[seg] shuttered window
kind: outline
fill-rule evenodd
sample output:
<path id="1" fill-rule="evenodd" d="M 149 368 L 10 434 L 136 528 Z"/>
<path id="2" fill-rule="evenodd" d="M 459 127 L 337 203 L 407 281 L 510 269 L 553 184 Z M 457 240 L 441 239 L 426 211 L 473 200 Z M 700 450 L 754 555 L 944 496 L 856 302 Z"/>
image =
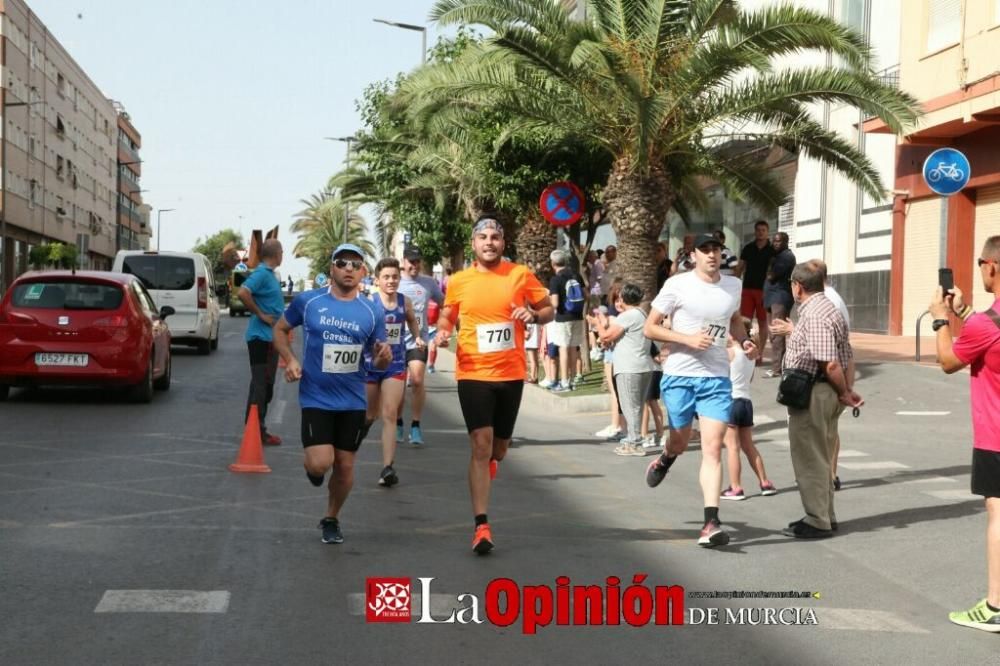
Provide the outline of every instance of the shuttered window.
<path id="1" fill-rule="evenodd" d="M 915 322 L 920 314 L 926 310 L 938 281 L 938 268 L 942 266 L 940 257 L 941 243 L 941 234 L 940 229 L 943 199 L 936 197 L 911 202 L 906 213 L 903 266 L 903 316 L 902 327 L 905 335 L 913 335 Z M 927 318 L 925 316 L 922 334 L 926 336 L 932 335 Z"/>
<path id="2" fill-rule="evenodd" d="M 1000 235 L 1000 186 L 992 186 L 979 189 L 976 194 L 975 238 L 973 249 L 973 260 L 981 257 L 982 248 L 988 238 L 995 235 Z M 973 272 L 973 281 L 972 304 L 976 311 L 983 311 L 993 303 L 996 297 L 986 292 L 983 286 L 979 267 L 974 267 Z"/>
<path id="3" fill-rule="evenodd" d="M 927 40 L 926 49 L 929 54 L 951 45 L 956 44 L 960 41 L 961 17 L 961 7 L 960 0 L 927 0 L 928 6 L 927 19 Z"/>

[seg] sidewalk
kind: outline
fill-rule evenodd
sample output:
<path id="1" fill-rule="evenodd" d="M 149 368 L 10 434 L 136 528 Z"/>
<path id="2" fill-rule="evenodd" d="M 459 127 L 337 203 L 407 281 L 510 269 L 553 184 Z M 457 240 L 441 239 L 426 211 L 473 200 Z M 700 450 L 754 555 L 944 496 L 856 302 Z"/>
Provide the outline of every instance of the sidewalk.
<path id="1" fill-rule="evenodd" d="M 864 363 L 894 362 L 901 363 L 917 363 L 915 359 L 917 341 L 915 336 L 893 336 L 873 334 L 851 333 L 851 341 L 857 362 Z M 921 336 L 920 343 L 921 359 L 919 365 L 936 365 L 937 361 L 935 342 L 935 336 Z"/>

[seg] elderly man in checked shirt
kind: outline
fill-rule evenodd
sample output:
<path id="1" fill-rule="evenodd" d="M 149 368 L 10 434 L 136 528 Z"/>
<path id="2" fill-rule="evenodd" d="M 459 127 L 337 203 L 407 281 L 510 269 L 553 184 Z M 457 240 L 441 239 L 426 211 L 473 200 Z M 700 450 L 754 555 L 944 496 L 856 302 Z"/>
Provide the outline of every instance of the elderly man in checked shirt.
<path id="1" fill-rule="evenodd" d="M 788 408 L 791 457 L 801 499 L 806 515 L 783 530 L 784 535 L 805 539 L 830 537 L 837 528 L 834 506 L 834 491 L 831 473 L 837 422 L 845 406 L 857 408 L 864 402 L 854 390 L 846 370 L 853 356 L 846 323 L 838 308 L 824 295 L 824 267 L 811 261 L 796 265 L 791 276 L 792 294 L 798 304 L 799 320 L 788 340 L 783 370 L 796 369 L 810 373 L 816 379 L 807 409 Z"/>

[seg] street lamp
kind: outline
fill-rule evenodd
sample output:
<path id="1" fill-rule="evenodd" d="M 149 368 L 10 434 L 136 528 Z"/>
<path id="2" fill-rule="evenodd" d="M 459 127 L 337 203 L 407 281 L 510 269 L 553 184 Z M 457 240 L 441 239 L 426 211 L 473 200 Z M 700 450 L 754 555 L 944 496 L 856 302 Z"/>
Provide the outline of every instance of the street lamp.
<path id="1" fill-rule="evenodd" d="M 161 227 L 160 222 L 161 216 L 163 212 L 169 212 L 177 210 L 175 209 L 158 209 L 157 214 L 157 252 L 161 251 L 161 244 L 160 235 Z"/>
<path id="2" fill-rule="evenodd" d="M 8 283 L 8 263 L 7 258 L 8 246 L 6 232 L 6 220 L 7 204 L 6 199 L 8 179 L 6 174 L 7 140 L 7 132 L 3 130 L 0 134 L 0 178 L 2 182 L 0 186 L 0 221 L 0 297 L 5 293 Z M 42 101 L 22 102 L 6 102 L 7 91 L 3 90 L 3 121 L 5 122 L 5 112 L 7 108 L 30 106 Z"/>
<path id="3" fill-rule="evenodd" d="M 347 167 L 350 168 L 350 162 L 352 143 L 358 139 L 354 136 L 347 136 L 345 137 L 323 137 L 327 140 L 338 141 L 347 143 L 347 150 L 345 159 Z M 342 194 L 342 202 L 344 206 L 345 213 L 344 220 L 344 235 L 343 242 L 348 243 L 349 213 L 349 206 Z"/>
<path id="4" fill-rule="evenodd" d="M 383 24 L 407 30 L 416 31 L 421 32 L 422 36 L 421 61 L 422 65 L 426 63 L 426 54 L 427 50 L 426 45 L 427 31 L 426 27 L 381 19 L 373 19 L 374 22 Z"/>

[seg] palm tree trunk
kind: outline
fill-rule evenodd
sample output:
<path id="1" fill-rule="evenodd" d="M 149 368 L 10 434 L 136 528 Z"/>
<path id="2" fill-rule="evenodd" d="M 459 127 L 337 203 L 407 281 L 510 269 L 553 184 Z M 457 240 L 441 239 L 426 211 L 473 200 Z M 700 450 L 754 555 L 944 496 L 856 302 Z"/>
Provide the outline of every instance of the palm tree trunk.
<path id="1" fill-rule="evenodd" d="M 630 161 L 625 157 L 614 162 L 603 196 L 604 204 L 617 237 L 618 261 L 617 275 L 643 288 L 646 303 L 656 295 L 655 251 L 657 243 L 674 196 L 668 177 L 662 168 L 656 167 L 645 174 L 632 170 Z"/>
<path id="2" fill-rule="evenodd" d="M 556 247 L 556 228 L 544 220 L 537 208 L 532 208 L 524 213 L 521 218 L 522 223 L 517 235 L 517 245 L 519 261 L 532 270 L 543 284 L 547 285 L 549 280 L 552 276 L 550 254 Z"/>

